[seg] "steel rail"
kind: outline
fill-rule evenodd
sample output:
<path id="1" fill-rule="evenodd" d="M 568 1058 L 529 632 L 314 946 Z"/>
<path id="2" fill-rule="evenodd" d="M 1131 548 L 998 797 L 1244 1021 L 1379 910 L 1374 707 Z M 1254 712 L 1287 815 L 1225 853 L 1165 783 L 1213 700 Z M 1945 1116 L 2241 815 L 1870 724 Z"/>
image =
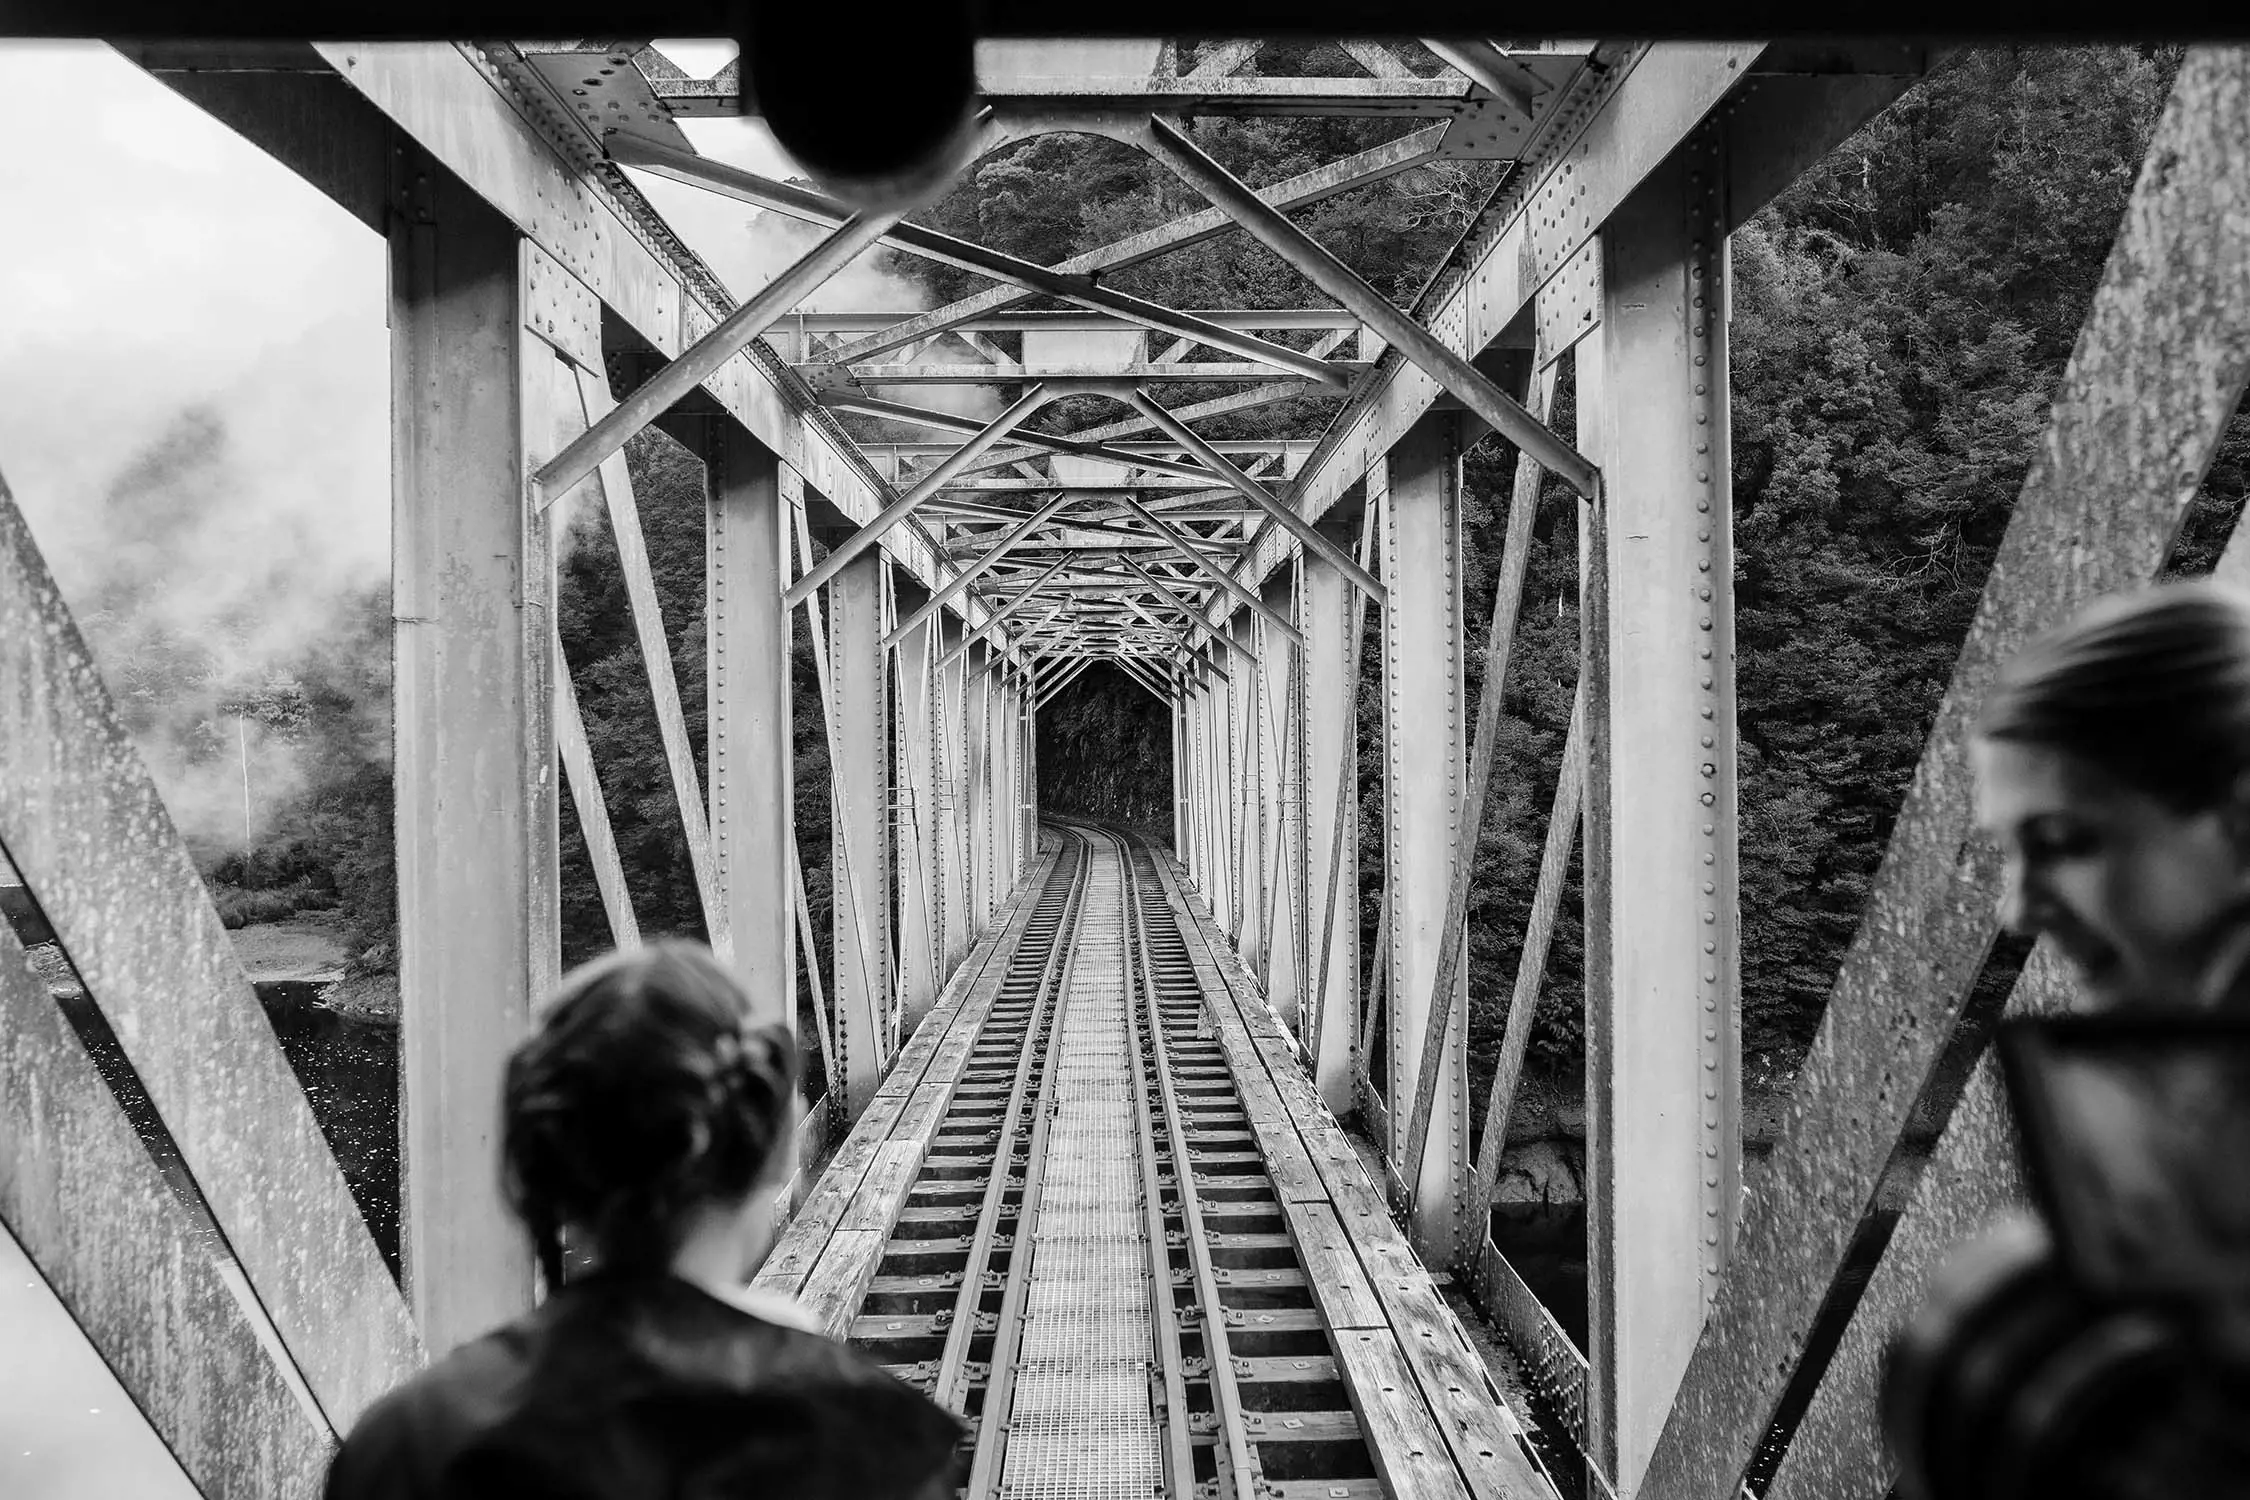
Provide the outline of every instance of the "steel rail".
<path id="1" fill-rule="evenodd" d="M 1150 1297 L 1155 1366 L 1151 1373 L 1161 1392 L 1160 1412 L 1168 1495 L 1187 1495 L 1196 1489 L 1193 1439 L 1178 1307 L 1174 1297 L 1154 1121 L 1150 1103 L 1149 1063 L 1137 1044 L 1134 1048 L 1139 1085 L 1133 1094 L 1150 1265 Z M 1121 841 L 1117 844 L 1124 873 L 1125 912 L 1124 977 L 1128 1005 L 1142 1004 L 1155 1025 L 1155 976 L 1139 936 L 1137 903 L 1133 900 L 1134 873 Z M 1184 1166 L 1175 1147 L 1173 1158 L 1175 1184 L 1184 1181 Z"/>
<path id="2" fill-rule="evenodd" d="M 1152 981 L 1141 994 L 1165 1131 L 1171 1147 L 1175 1188 L 1199 1306 L 1214 1412 L 1224 1448 L 1224 1473 L 1233 1496 L 1245 1500 L 1261 1493 L 1259 1466 L 1249 1451 L 1245 1411 L 1228 1342 L 1225 1312 L 1194 1180 L 1190 1144 L 1177 1096 L 1161 1012 Z M 1136 961 L 1143 974 L 1153 975 L 1141 898 L 1142 878 L 1135 852 L 1120 838 L 1117 851 L 1123 868 L 1127 939 L 1131 952 L 1128 974 Z"/>
<path id="3" fill-rule="evenodd" d="M 977 1332 L 977 1315 L 985 1290 L 984 1282 L 1003 1212 L 1015 1144 L 1022 1131 L 1035 1063 L 1038 1079 L 1034 1109 L 1051 1095 L 1056 1048 L 1031 1045 L 1042 1035 L 1042 1019 L 1050 1023 L 1059 1015 L 1062 972 L 1071 934 L 1081 913 L 1092 865 L 1082 858 L 1074 871 L 1054 940 L 1045 955 L 1008 1101 L 994 1143 L 992 1171 L 979 1212 L 931 1398 L 939 1404 L 966 1415 L 970 1345 Z M 1017 1253 L 1026 1248 L 1019 1217 L 1015 1245 Z M 1043 1034 L 1052 1039 L 1051 1023 Z"/>
<path id="4" fill-rule="evenodd" d="M 1006 1451 L 1006 1435 L 1019 1359 L 1033 1263 L 1031 1235 L 1043 1193 L 1045 1160 L 1054 1108 L 1055 1069 L 1045 1068 L 1028 1148 L 1007 1280 L 989 1359 L 990 1371 L 965 1490 L 966 1500 L 987 1500 L 996 1495 Z M 1067 1004 L 1069 978 L 1078 956 L 1075 925 L 1069 932 L 1058 930 L 1056 949 L 1062 963 L 1048 1051 L 1054 1052 Z M 1090 874 L 1092 850 L 1088 847 L 1079 865 Z M 995 1159 L 994 1175 L 1005 1178 L 1004 1164 Z M 1082 905 L 1075 915 L 1083 919 Z"/>

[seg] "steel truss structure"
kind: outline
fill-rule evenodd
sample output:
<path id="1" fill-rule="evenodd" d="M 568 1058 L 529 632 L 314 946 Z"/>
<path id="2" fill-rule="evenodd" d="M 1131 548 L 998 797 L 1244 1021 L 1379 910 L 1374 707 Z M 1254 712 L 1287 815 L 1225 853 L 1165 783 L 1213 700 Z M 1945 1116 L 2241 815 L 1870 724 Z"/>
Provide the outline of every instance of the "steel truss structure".
<path id="1" fill-rule="evenodd" d="M 618 548 L 708 932 L 760 1003 L 792 1023 L 810 922 L 790 813 L 790 613 L 809 612 L 834 779 L 835 974 L 804 964 L 832 1088 L 798 1147 L 899 1104 L 898 1075 L 1037 854 L 1035 716 L 1089 662 L 1113 661 L 1170 708 L 1183 889 L 1229 939 L 1308 1079 L 1290 1108 L 1363 1117 L 1414 1251 L 1467 1281 L 1508 1334 L 1607 1493 L 1683 1497 L 1879 1495 L 1887 1480 L 1870 1417 L 1876 1353 L 1952 1236 L 2019 1190 L 1991 1065 L 1952 1104 L 1941 1060 L 1982 1040 L 1965 1001 L 1994 935 L 1992 860 L 1972 838 L 1964 729 L 2000 660 L 2091 595 L 2155 575 L 2250 370 L 2250 55 L 2206 48 L 2184 66 L 2076 351 L 1758 1196 L 1740 1190 L 1738 916 L 1727 326 L 1730 233 L 1927 69 L 1919 47 L 1432 42 L 1443 67 L 1354 41 L 1362 78 L 1241 77 L 1256 43 L 986 43 L 984 152 L 1048 132 L 1093 132 L 1146 151 L 1211 207 L 1044 267 L 700 157 L 677 120 L 737 109 L 733 79 L 691 80 L 645 44 L 134 44 L 129 56 L 386 235 L 392 264 L 398 825 L 405 1052 L 405 1293 L 393 1286 L 17 508 L 0 488 L 0 834 L 178 1145 L 198 1211 L 255 1296 L 220 1278 L 12 938 L 0 934 L 0 1213 L 206 1494 L 309 1493 L 336 1434 L 400 1375 L 532 1301 L 534 1275 L 490 1169 L 499 1064 L 558 968 L 558 798 L 567 783 L 619 944 L 638 932 L 552 616 L 555 535 L 569 506 L 600 505 Z M 1580 495 L 1581 678 L 1480 1152 L 1470 1155 L 1465 911 L 1537 496 L 1548 475 Z M 1573 846 L 1585 869 L 1591 1336 L 1576 1349 L 1487 1238 L 1501 1143 Z M 1398 308 L 1302 231 L 1292 211 L 1429 162 L 1469 157 L 1514 164 L 1420 297 Z M 698 452 L 708 470 L 708 758 L 698 773 L 622 448 L 657 422 Z M 770 285 L 739 303 L 648 205 L 627 165 L 830 227 Z M 1425 121 L 1358 156 L 1253 190 L 1201 152 L 1180 122 L 1192 116 L 1329 113 Z M 1323 300 L 1280 311 L 1162 308 L 1100 278 L 1240 229 L 1289 262 Z M 1465 697 L 1460 455 L 1489 430 L 1518 453 L 1480 703 Z M 874 243 L 978 272 L 995 286 L 927 312 L 800 313 L 802 299 Z M 1911 1123 L 1934 1113 L 1943 1132 L 1834 1351 L 1808 1359 L 1807 1342 Z M 1357 687 L 1370 660 L 1380 681 L 1383 907 L 1372 953 L 1359 939 Z M 1311 390 L 1342 397 L 1326 427 L 1269 441 L 1210 441 L 1196 424 Z M 1004 388 L 1010 404 L 985 421 L 877 392 L 948 381 Z M 1025 425 L 1056 401 L 1109 397 L 1110 419 L 1064 434 Z M 926 436 L 863 448 L 836 413 L 878 416 Z M 2042 951 L 2009 1004 L 2053 1005 L 2062 982 Z M 1575 380 L 1575 432 L 1547 423 L 1563 368 Z M 1166 405 L 1165 383 L 1241 383 L 1197 404 Z"/>

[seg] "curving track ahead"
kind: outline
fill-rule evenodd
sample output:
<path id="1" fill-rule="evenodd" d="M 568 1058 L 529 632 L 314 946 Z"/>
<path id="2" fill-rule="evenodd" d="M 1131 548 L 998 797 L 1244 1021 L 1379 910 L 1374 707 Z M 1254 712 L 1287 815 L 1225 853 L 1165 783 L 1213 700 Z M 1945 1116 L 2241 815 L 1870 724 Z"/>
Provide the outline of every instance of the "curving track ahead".
<path id="1" fill-rule="evenodd" d="M 1386 1495 L 1531 1498 L 1554 1493 L 1491 1383 L 1295 1065 L 1281 1031 L 1179 896 L 1167 858 L 1100 828 L 1049 824 L 1049 849 L 1005 920 L 922 1025 L 768 1261 L 759 1283 L 801 1294 L 837 1332 L 972 1421 L 963 1492 L 973 1500 L 1164 1495 L 1339 1500 Z"/>

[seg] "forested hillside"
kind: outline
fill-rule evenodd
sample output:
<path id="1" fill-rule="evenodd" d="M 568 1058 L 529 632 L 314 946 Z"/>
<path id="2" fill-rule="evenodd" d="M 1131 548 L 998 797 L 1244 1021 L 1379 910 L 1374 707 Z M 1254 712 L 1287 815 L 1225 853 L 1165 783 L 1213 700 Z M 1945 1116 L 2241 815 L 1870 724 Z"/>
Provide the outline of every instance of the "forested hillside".
<path id="1" fill-rule="evenodd" d="M 2169 50 L 2086 47 L 1961 53 L 1735 236 L 1732 329 L 1746 1049 L 1783 1070 L 1809 1038 L 2021 478 L 2046 402 L 2084 314 L 2177 58 Z M 305 746 L 303 788 L 248 852 L 205 861 L 238 915 L 262 916 L 305 903 L 339 904 L 366 966 L 392 961 L 386 742 L 381 732 L 380 599 L 351 615 L 350 650 L 327 641 L 264 699 L 236 691 Z M 1499 778 L 1479 849 L 1471 914 L 1472 1076 L 1483 1080 L 1515 964 L 1576 673 L 1575 500 L 1551 485 L 1542 503 L 1506 695 Z M 687 861 L 606 525 L 597 513 L 573 528 L 557 610 L 643 930 L 697 931 Z M 1104 140 L 1048 136 L 984 164 L 924 220 L 1035 260 L 1054 261 L 1201 206 L 1146 160 Z M 1041 794 L 1049 806 L 1169 829 L 1171 727 L 1155 700 L 1119 674 L 1096 670 L 1057 698 L 1040 725 Z M 1309 230 L 1401 301 L 1412 296 L 1499 178 L 1491 166 L 1440 165 L 1325 202 L 1297 216 Z M 628 450 L 691 731 L 703 731 L 701 477 L 683 449 L 653 434 Z M 1289 305 L 1318 299 L 1276 258 L 1239 235 L 1116 275 L 1119 287 L 1185 307 Z M 1392 121 L 1261 121 L 1200 123 L 1197 139 L 1253 183 L 1274 180 L 1374 144 L 1406 127 Z M 1472 711 L 1514 453 L 1488 438 L 1465 461 Z M 800 614 L 796 793 L 803 857 L 826 943 L 826 747 Z M 1534 1062 L 1565 1077 L 1577 1064 L 1579 936 L 1567 911 L 1551 961 Z M 2182 566 L 2205 567 L 2240 506 L 2250 451 L 2238 423 L 2191 521 Z M 607 944 L 600 906 L 565 803 L 565 946 L 573 959 Z M 1314 395 L 1209 424 L 1212 437 L 1305 430 L 1338 401 Z M 1333 46 L 1269 46 L 1256 66 L 1277 75 L 1355 70 Z M 164 694 L 177 669 L 155 644 L 111 672 L 127 694 Z M 943 300 L 979 285 L 960 272 L 896 256 L 892 268 Z M 1363 902 L 1372 931 L 1381 821 L 1367 762 Z M 1088 397 L 1043 414 L 1053 430 L 1111 419 L 1115 407 Z M 1567 377 L 1553 421 L 1572 430 Z M 1168 387 L 1168 404 L 1213 392 Z"/>

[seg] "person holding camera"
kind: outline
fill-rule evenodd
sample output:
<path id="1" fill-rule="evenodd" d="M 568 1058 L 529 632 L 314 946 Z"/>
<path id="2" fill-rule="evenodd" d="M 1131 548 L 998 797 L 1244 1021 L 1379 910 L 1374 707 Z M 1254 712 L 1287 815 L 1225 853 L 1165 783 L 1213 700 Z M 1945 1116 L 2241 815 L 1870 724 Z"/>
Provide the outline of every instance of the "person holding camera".
<path id="1" fill-rule="evenodd" d="M 2102 600 L 2012 658 L 1985 699 L 1971 747 L 1980 821 L 2005 856 L 2002 920 L 2015 932 L 2048 940 L 2080 977 L 2088 1016 L 2006 1023 L 2002 1051 L 2041 1216 L 2013 1215 L 1958 1250 L 1887 1354 L 1883 1417 L 1909 1500 L 2250 1496 L 2250 595 L 2205 581 L 2169 583 Z"/>
<path id="2" fill-rule="evenodd" d="M 792 1301 L 744 1285 L 771 1242 L 771 1205 L 797 1113 L 795 1043 L 784 1027 L 748 1025 L 748 997 L 702 945 L 668 940 L 592 962 L 568 975 L 506 1067 L 502 1126 L 505 1182 L 551 1294 L 535 1311 L 456 1351 L 374 1404 L 332 1460 L 325 1500 L 642 1500 L 786 1496 L 814 1500 L 935 1500 L 952 1495 L 960 1421 L 861 1355 L 821 1335 Z M 566 1275 L 566 1247 L 591 1269 Z"/>

